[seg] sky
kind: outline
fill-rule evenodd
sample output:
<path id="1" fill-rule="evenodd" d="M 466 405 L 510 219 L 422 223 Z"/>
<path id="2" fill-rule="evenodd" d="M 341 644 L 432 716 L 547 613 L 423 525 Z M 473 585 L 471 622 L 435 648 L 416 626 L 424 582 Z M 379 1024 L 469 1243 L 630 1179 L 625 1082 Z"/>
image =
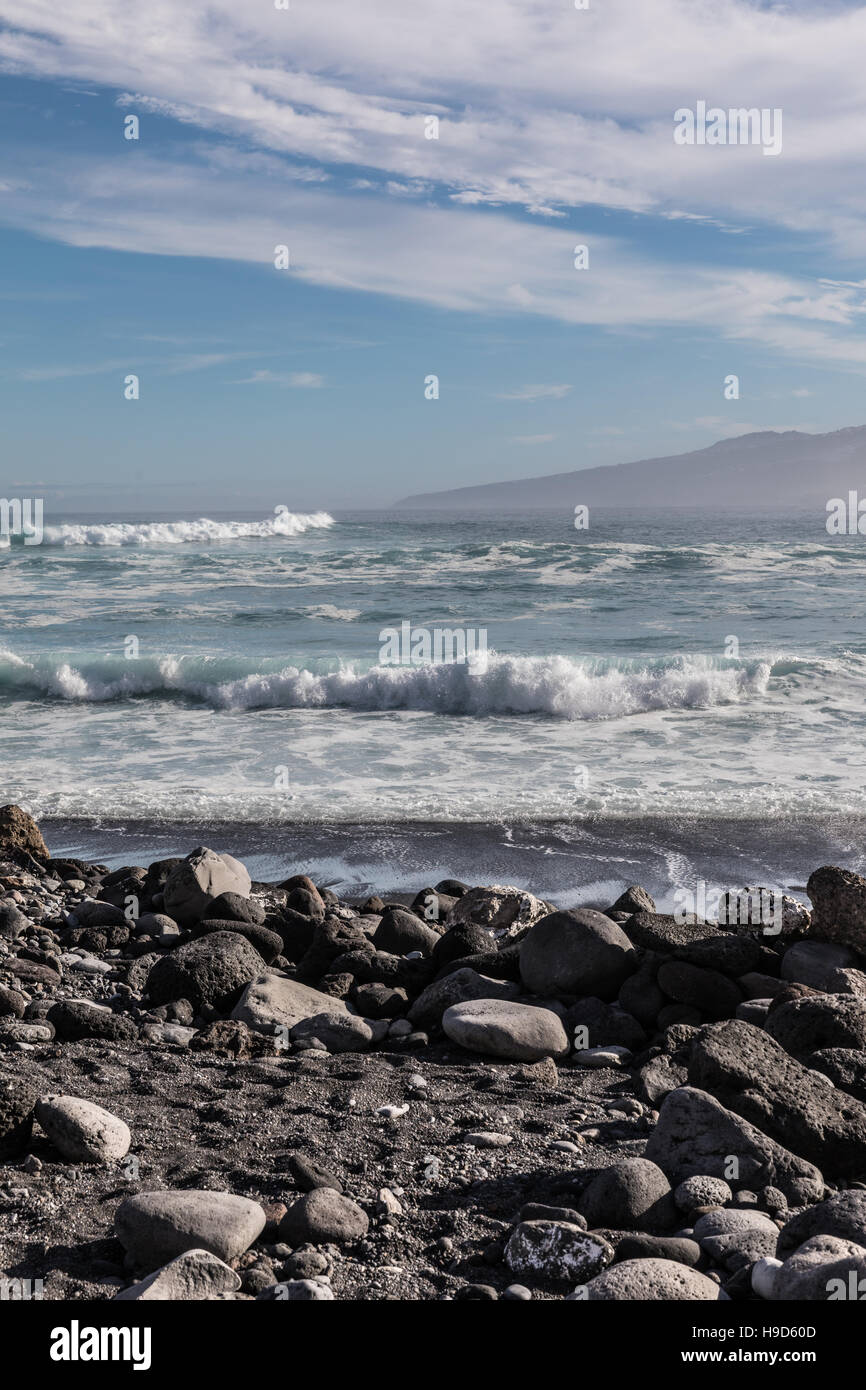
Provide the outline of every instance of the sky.
<path id="1" fill-rule="evenodd" d="M 754 429 L 828 430 L 864 423 L 866 243 L 866 6 L 655 0 L 472 0 L 290 0 L 118 3 L 114 0 L 0 0 L 0 406 L 4 421 L 3 496 L 44 492 L 72 510 L 210 512 L 384 506 L 408 494 L 685 452 Z M 698 104 L 781 111 L 782 152 L 768 157 L 759 145 L 678 145 L 673 113 Z M 138 376 L 139 399 L 124 399 L 127 376 Z M 288 246 L 289 268 L 275 267 L 275 247 Z M 725 398 L 728 376 L 739 377 L 739 399 Z M 588 266 L 575 268 L 575 246 L 588 247 Z M 438 399 L 424 396 L 428 377 L 438 377 Z M 135 115 L 139 139 L 124 138 Z"/>

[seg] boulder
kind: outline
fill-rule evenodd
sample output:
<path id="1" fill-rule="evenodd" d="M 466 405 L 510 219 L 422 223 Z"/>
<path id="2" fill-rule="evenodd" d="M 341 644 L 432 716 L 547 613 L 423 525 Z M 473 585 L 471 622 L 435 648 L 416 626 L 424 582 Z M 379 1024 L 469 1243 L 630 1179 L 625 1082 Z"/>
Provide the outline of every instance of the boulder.
<path id="1" fill-rule="evenodd" d="M 618 1001 L 621 1008 L 636 1019 L 647 1032 L 654 1031 L 659 1014 L 668 1001 L 656 982 L 659 966 L 665 958 L 661 953 L 641 951 L 638 969 L 625 980 L 619 992 Z"/>
<path id="2" fill-rule="evenodd" d="M 193 940 L 219 932 L 235 933 L 249 941 L 264 961 L 269 964 L 283 953 L 283 938 L 275 932 L 263 926 L 236 920 L 227 920 L 205 919 L 192 929 Z"/>
<path id="3" fill-rule="evenodd" d="M 64 1095 L 47 1095 L 36 1104 L 35 1117 L 49 1139 L 64 1158 L 72 1162 L 107 1164 L 117 1162 L 127 1154 L 131 1143 L 131 1134 L 125 1123 L 97 1104 L 80 1098 Z"/>
<path id="4" fill-rule="evenodd" d="M 295 1247 L 308 1242 L 314 1244 L 343 1244 L 355 1241 L 365 1236 L 369 1228 L 369 1218 L 359 1205 L 333 1188 L 315 1187 L 291 1205 L 281 1220 L 278 1232 L 280 1239 Z"/>
<path id="5" fill-rule="evenodd" d="M 826 1199 L 791 1216 L 779 1233 L 777 1252 L 779 1258 L 785 1259 L 812 1237 L 820 1235 L 838 1237 L 866 1247 L 866 1190 L 852 1189 L 835 1193 Z"/>
<path id="6" fill-rule="evenodd" d="M 163 910 L 182 924 L 212 915 L 213 904 L 223 893 L 233 893 L 245 898 L 250 895 L 251 879 L 245 867 L 230 855 L 216 852 L 204 847 L 197 847 L 169 873 L 163 889 Z"/>
<path id="7" fill-rule="evenodd" d="M 505 1262 L 514 1273 L 525 1278 L 555 1282 L 584 1282 L 591 1279 L 610 1263 L 614 1255 L 614 1248 L 602 1237 L 584 1231 L 581 1227 L 567 1222 L 551 1220 L 530 1220 L 519 1223 L 505 1246 Z"/>
<path id="8" fill-rule="evenodd" d="M 560 1018 L 550 1010 L 510 1001 L 485 998 L 454 1004 L 444 1011 L 441 1024 L 447 1036 L 454 1042 L 470 1051 L 514 1061 L 533 1062 L 546 1057 L 563 1057 L 570 1051 L 568 1038 Z"/>
<path id="9" fill-rule="evenodd" d="M 119 1292 L 113 1301 L 181 1301 L 206 1300 L 223 1293 L 235 1292 L 241 1288 L 241 1279 L 229 1266 L 209 1251 L 192 1249 L 177 1257 L 139 1282 Z"/>
<path id="10" fill-rule="evenodd" d="M 606 915 L 616 912 L 632 915 L 637 912 L 656 913 L 656 905 L 653 899 L 647 891 L 639 885 L 630 885 L 606 911 Z"/>
<path id="11" fill-rule="evenodd" d="M 271 1034 L 278 1028 L 292 1029 L 305 1020 L 321 1014 L 332 1016 L 349 1012 L 345 1003 L 297 981 L 271 972 L 258 974 L 246 986 L 232 1011 L 231 1017 L 249 1025 L 252 1029 Z"/>
<path id="12" fill-rule="evenodd" d="M 132 1019 L 123 1015 L 114 1013 L 108 1008 L 91 1004 L 81 1000 L 59 1000 L 48 1009 L 46 1019 L 55 1029 L 56 1036 L 63 1041 L 78 1041 L 89 1038 L 94 1038 L 114 1042 L 131 1041 L 138 1038 L 138 1028 Z"/>
<path id="13" fill-rule="evenodd" d="M 631 1051 L 638 1051 L 646 1045 L 647 1039 L 646 1034 L 637 1019 L 617 1004 L 609 1004 L 597 998 L 589 997 L 578 1001 L 568 1009 L 565 1022 L 570 1037 L 578 1027 L 586 1029 L 585 1047 L 593 1047 L 615 1044 L 627 1047 Z"/>
<path id="14" fill-rule="evenodd" d="M 821 1166 L 829 1173 L 856 1177 L 863 1169 L 863 1156 L 866 1143 L 866 1104 L 837 1090 L 794 1059 L 765 1031 L 739 1020 L 706 1026 L 693 1043 L 688 1067 L 689 1083 L 712 1093 L 722 1103 L 799 1156 Z"/>
<path id="15" fill-rule="evenodd" d="M 862 1101 L 866 1101 L 866 1053 L 858 1049 L 829 1048 L 820 1050 L 811 1054 L 808 1060 L 809 1067 L 827 1076 L 835 1086 Z"/>
<path id="16" fill-rule="evenodd" d="M 189 1250 L 204 1249 L 227 1263 L 239 1258 L 260 1235 L 265 1225 L 265 1212 L 257 1202 L 225 1192 L 205 1190 L 176 1190 L 139 1193 L 125 1198 L 117 1209 L 114 1225 L 115 1234 L 128 1253 L 134 1266 L 150 1271 Z"/>
<path id="17" fill-rule="evenodd" d="M 813 1052 L 824 1048 L 866 1049 L 866 1000 L 854 995 L 841 994 L 837 995 L 817 994 L 796 999 L 770 1009 L 764 1024 L 765 1029 L 787 1052 L 803 1060 Z"/>
<path id="18" fill-rule="evenodd" d="M 677 948 L 724 935 L 720 928 L 691 914 L 686 914 L 683 921 L 673 915 L 642 912 L 637 912 L 624 926 L 624 931 L 634 945 L 654 952 L 671 953 Z"/>
<path id="19" fill-rule="evenodd" d="M 41 833 L 34 819 L 18 805 L 8 804 L 0 808 L 0 857 L 16 857 L 31 855 L 38 860 L 47 860 L 50 856 Z"/>
<path id="20" fill-rule="evenodd" d="M 547 905 L 529 893 L 514 886 L 495 886 L 473 887 L 459 897 L 446 918 L 446 927 L 462 923 L 471 923 L 485 928 L 498 940 L 518 940 L 525 935 L 529 927 L 549 912 Z"/>
<path id="21" fill-rule="evenodd" d="M 419 994 L 408 1011 L 408 1019 L 418 1029 L 426 1031 L 441 1023 L 445 1011 L 454 1005 L 474 1000 L 515 1000 L 521 991 L 516 983 L 487 977 L 468 967 L 464 967 L 434 981 Z"/>
<path id="22" fill-rule="evenodd" d="M 577 909 L 549 913 L 531 928 L 520 947 L 520 970 L 523 983 L 530 992 L 542 997 L 583 996 L 593 995 L 605 1000 L 613 999 L 637 963 L 634 947 L 620 927 L 602 914 L 591 909 Z"/>
<path id="23" fill-rule="evenodd" d="M 861 1300 L 866 1286 L 866 1247 L 851 1240 L 835 1236 L 820 1234 L 809 1238 L 782 1264 L 773 1277 L 771 1295 L 772 1301 L 834 1301 L 854 1299 Z"/>
<path id="24" fill-rule="evenodd" d="M 671 1230 L 677 1224 L 677 1214 L 669 1182 L 663 1171 L 653 1162 L 645 1158 L 622 1159 L 596 1173 L 581 1194 L 576 1207 L 591 1228 L 600 1227 L 658 1233 Z"/>
<path id="25" fill-rule="evenodd" d="M 258 951 L 241 935 L 235 932 L 217 932 L 182 944 L 151 967 L 144 993 L 152 1003 L 159 1005 L 182 999 L 189 1000 L 195 1011 L 207 1005 L 223 1012 L 231 1008 L 244 988 L 260 974 L 264 963 Z"/>
<path id="26" fill-rule="evenodd" d="M 728 1179 L 733 1186 L 754 1190 L 770 1185 L 779 1189 L 792 1204 L 818 1200 L 824 1193 L 824 1180 L 819 1169 L 788 1150 L 736 1113 L 725 1108 L 714 1096 L 693 1087 L 683 1087 L 669 1093 L 660 1108 L 658 1121 L 648 1140 L 644 1155 L 659 1166 L 674 1185 L 695 1176 L 727 1178 L 732 1157 L 738 1160 L 738 1177 Z"/>
<path id="27" fill-rule="evenodd" d="M 303 1020 L 291 1029 L 291 1043 L 309 1042 L 315 1039 L 322 1043 L 327 1051 L 331 1053 L 365 1051 L 374 1040 L 373 1030 L 365 1020 L 348 1012 L 338 1013 L 329 1011 L 317 1014 Z"/>
<path id="28" fill-rule="evenodd" d="M 847 870 L 834 866 L 824 866 L 813 872 L 807 883 L 807 893 L 813 904 L 810 933 L 816 938 L 851 947 L 861 955 L 866 954 L 866 878 Z"/>
<path id="29" fill-rule="evenodd" d="M 838 968 L 858 965 L 858 958 L 849 947 L 828 942 L 809 940 L 795 943 L 786 950 L 781 962 L 780 973 L 782 979 L 807 985 L 814 989 L 824 990 L 826 977 Z"/>
<path id="30" fill-rule="evenodd" d="M 658 970 L 657 982 L 661 989 L 672 999 L 695 1009 L 702 1015 L 715 1020 L 731 1017 L 742 999 L 742 994 L 738 986 L 725 975 L 715 970 L 703 968 L 681 960 L 666 961 Z"/>
<path id="31" fill-rule="evenodd" d="M 266 912 L 261 904 L 236 892 L 224 892 L 212 904 L 210 910 L 213 920 L 231 920 L 256 925 L 265 924 Z"/>
<path id="32" fill-rule="evenodd" d="M 372 939 L 377 949 L 398 955 L 405 955 L 413 951 L 420 951 L 428 955 L 440 940 L 440 934 L 413 913 L 401 909 L 389 908 L 381 915 Z"/>
<path id="33" fill-rule="evenodd" d="M 587 1284 L 584 1295 L 588 1301 L 716 1301 L 726 1298 L 719 1285 L 696 1270 L 670 1260 L 649 1258 L 626 1260 L 613 1266 L 597 1276 Z"/>

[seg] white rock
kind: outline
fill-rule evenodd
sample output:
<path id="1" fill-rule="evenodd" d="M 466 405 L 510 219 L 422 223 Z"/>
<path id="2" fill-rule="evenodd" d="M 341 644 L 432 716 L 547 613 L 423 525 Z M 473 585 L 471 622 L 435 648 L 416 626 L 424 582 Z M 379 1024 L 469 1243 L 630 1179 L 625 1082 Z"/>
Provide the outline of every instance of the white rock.
<path id="1" fill-rule="evenodd" d="M 782 1261 L 771 1257 L 764 1257 L 753 1263 L 751 1271 L 751 1284 L 752 1292 L 762 1299 L 771 1300 L 773 1296 L 772 1292 L 777 1272 L 782 1266 Z"/>

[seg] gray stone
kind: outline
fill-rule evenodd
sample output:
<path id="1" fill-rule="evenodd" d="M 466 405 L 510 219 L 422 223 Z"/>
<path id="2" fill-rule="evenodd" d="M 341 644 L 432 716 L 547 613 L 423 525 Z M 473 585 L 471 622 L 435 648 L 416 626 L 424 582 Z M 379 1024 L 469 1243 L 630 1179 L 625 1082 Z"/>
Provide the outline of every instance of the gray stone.
<path id="1" fill-rule="evenodd" d="M 349 1198 L 331 1188 L 317 1187 L 295 1201 L 282 1218 L 279 1228 L 279 1237 L 291 1245 L 332 1243 L 343 1244 L 355 1241 L 366 1235 L 369 1227 L 369 1219 L 361 1207 Z"/>
<path id="2" fill-rule="evenodd" d="M 676 1212 L 668 1179 L 656 1164 L 644 1157 L 620 1160 L 596 1173 L 582 1193 L 576 1205 L 590 1227 L 603 1227 L 659 1233 L 669 1230 L 676 1222 Z"/>
<path id="3" fill-rule="evenodd" d="M 772 1282 L 771 1297 L 773 1301 L 836 1301 L 854 1299 L 861 1300 L 866 1289 L 866 1247 L 845 1238 L 823 1234 L 811 1237 L 783 1262 L 781 1269 L 777 1270 Z"/>
<path id="4" fill-rule="evenodd" d="M 307 1019 L 322 1014 L 335 1015 L 349 1012 L 344 1002 L 297 981 L 271 972 L 256 975 L 245 988 L 232 1012 L 231 1017 L 247 1024 L 258 1031 L 271 1034 L 278 1028 L 292 1029 Z"/>
<path id="5" fill-rule="evenodd" d="M 166 913 L 182 923 L 212 915 L 211 910 L 217 899 L 225 893 L 232 893 L 244 898 L 249 897 L 251 886 L 250 876 L 244 866 L 230 855 L 216 852 L 204 847 L 198 847 L 170 872 L 164 886 L 163 906 Z"/>
<path id="6" fill-rule="evenodd" d="M 668 1259 L 650 1259 L 625 1260 L 613 1266 L 590 1281 L 585 1291 L 588 1301 L 714 1301 L 726 1298 L 719 1285 L 696 1270 Z"/>
<path id="7" fill-rule="evenodd" d="M 807 892 L 813 904 L 811 930 L 813 935 L 838 944 L 851 946 L 860 954 L 866 954 L 866 879 L 855 873 L 833 866 L 825 866 L 813 872 L 807 883 Z"/>
<path id="8" fill-rule="evenodd" d="M 801 983 L 818 990 L 824 989 L 827 975 L 835 969 L 858 965 L 857 955 L 848 947 L 820 941 L 802 941 L 790 946 L 782 958 L 780 973 L 783 980 Z"/>
<path id="9" fill-rule="evenodd" d="M 520 993 L 519 986 L 515 982 L 489 978 L 468 967 L 463 967 L 434 981 L 423 990 L 409 1009 L 407 1017 L 416 1028 L 428 1029 L 441 1023 L 445 1011 L 453 1005 L 479 999 L 492 1000 L 514 1000 Z"/>
<path id="10" fill-rule="evenodd" d="M 137 1267 L 151 1270 L 190 1250 L 206 1250 L 228 1263 L 238 1258 L 260 1235 L 265 1225 L 265 1212 L 258 1202 L 225 1192 L 205 1190 L 180 1190 L 139 1193 L 123 1199 L 115 1215 L 114 1232 Z"/>
<path id="11" fill-rule="evenodd" d="M 56 1094 L 44 1097 L 36 1105 L 35 1116 L 42 1129 L 63 1157 L 72 1162 L 108 1164 L 123 1159 L 131 1146 L 131 1133 L 124 1122 L 97 1104 L 80 1098 Z"/>
<path id="12" fill-rule="evenodd" d="M 784 1258 L 813 1236 L 826 1235 L 842 1238 L 866 1246 L 866 1190 L 852 1189 L 839 1192 L 813 1206 L 794 1214 L 783 1227 L 779 1235 L 778 1256 Z"/>
<path id="13" fill-rule="evenodd" d="M 206 1005 L 221 1012 L 230 1009 L 245 986 L 259 974 L 264 964 L 261 956 L 243 936 L 229 932 L 217 932 L 181 945 L 158 961 L 149 972 L 145 988 L 146 998 L 158 1005 L 187 998 L 196 1012 Z"/>
<path id="14" fill-rule="evenodd" d="M 332 1053 L 365 1051 L 373 1042 L 373 1031 L 365 1020 L 348 1012 L 340 1013 L 329 1012 L 314 1015 L 302 1021 L 291 1030 L 291 1041 L 295 1043 L 316 1038 L 323 1043 L 326 1049 Z"/>
<path id="15" fill-rule="evenodd" d="M 712 1095 L 692 1087 L 682 1087 L 670 1093 L 661 1106 L 658 1121 L 648 1140 L 645 1156 L 658 1164 L 674 1184 L 694 1176 L 724 1177 L 731 1157 L 736 1157 L 739 1165 L 738 1186 L 758 1188 L 773 1184 L 793 1203 L 819 1200 L 824 1190 L 823 1177 L 817 1168 L 789 1151 L 739 1115 L 727 1109 Z"/>
<path id="16" fill-rule="evenodd" d="M 678 1184 L 673 1193 L 675 1204 L 681 1212 L 687 1214 L 699 1207 L 723 1206 L 733 1198 L 732 1189 L 724 1179 L 703 1174 L 699 1174 L 688 1178 Z"/>
<path id="17" fill-rule="evenodd" d="M 217 1294 L 237 1291 L 241 1286 L 241 1279 L 231 1268 L 211 1252 L 201 1249 L 192 1249 L 177 1257 L 139 1282 L 119 1292 L 113 1301 L 177 1301 L 206 1300 Z"/>
<path id="18" fill-rule="evenodd" d="M 599 912 L 579 908 L 568 911 L 553 912 L 536 923 L 522 942 L 520 953 L 520 976 L 529 991 L 539 996 L 590 995 L 606 1000 L 615 997 L 624 981 L 636 966 L 637 960 L 632 943 L 619 926 Z"/>
<path id="19" fill-rule="evenodd" d="M 672 960 L 664 963 L 659 969 L 657 979 L 658 985 L 672 1000 L 697 1009 L 701 1015 L 713 1019 L 730 1018 L 743 998 L 738 986 L 724 974 L 679 960 Z"/>
<path id="20" fill-rule="evenodd" d="M 689 1082 L 705 1090 L 788 1149 L 813 1163 L 821 1163 L 828 1172 L 852 1177 L 863 1171 L 863 1156 L 866 1143 L 866 1104 L 838 1091 L 794 1059 L 767 1033 L 737 1019 L 705 1027 L 693 1043 L 689 1063 Z M 761 1185 L 771 1182 L 790 1195 L 783 1184 L 768 1176 Z"/>
<path id="21" fill-rule="evenodd" d="M 412 951 L 420 951 L 426 955 L 430 953 L 439 941 L 441 935 L 413 913 L 399 908 L 388 908 L 380 918 L 372 939 L 377 950 L 399 955 L 405 955 Z"/>
<path id="22" fill-rule="evenodd" d="M 770 1010 L 764 1024 L 765 1030 L 793 1056 L 805 1060 L 814 1051 L 826 1048 L 865 1049 L 866 1045 L 866 1000 L 855 995 L 843 994 L 833 995 L 820 994 L 793 999 Z"/>
<path id="23" fill-rule="evenodd" d="M 498 940 L 519 940 L 531 926 L 549 911 L 548 906 L 528 892 L 513 886 L 492 885 L 472 888 L 460 897 L 449 912 L 445 922 L 448 927 L 462 923 L 485 927 Z"/>
<path id="24" fill-rule="evenodd" d="M 515 1061 L 534 1062 L 548 1056 L 559 1057 L 567 1055 L 569 1048 L 568 1038 L 560 1019 L 550 1010 L 502 1000 L 478 999 L 451 1005 L 444 1014 L 441 1022 L 446 1035 L 454 1042 L 471 1051 Z"/>

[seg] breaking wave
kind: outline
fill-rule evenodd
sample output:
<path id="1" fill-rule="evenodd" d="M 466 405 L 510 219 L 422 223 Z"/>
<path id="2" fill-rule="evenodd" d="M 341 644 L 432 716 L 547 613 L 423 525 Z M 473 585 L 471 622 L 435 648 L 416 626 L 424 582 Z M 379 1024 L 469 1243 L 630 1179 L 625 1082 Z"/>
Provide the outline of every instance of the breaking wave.
<path id="1" fill-rule="evenodd" d="M 122 547 L 273 538 L 298 536 L 310 529 L 327 528 L 335 523 L 328 512 L 296 513 L 284 511 L 260 521 L 216 521 L 205 518 L 193 521 L 130 523 L 111 522 L 79 524 L 69 523 L 45 527 L 43 544 L 59 546 Z"/>
<path id="2" fill-rule="evenodd" d="M 769 661 L 739 661 L 689 657 L 648 662 L 578 661 L 561 655 L 534 657 L 489 653 L 485 670 L 462 664 L 360 667 L 358 663 L 343 663 L 339 670 L 317 670 L 262 661 L 255 670 L 244 670 L 242 661 L 223 658 L 183 657 L 143 658 L 133 661 L 108 656 L 54 661 L 46 657 L 27 661 L 8 651 L 0 651 L 0 698 L 38 698 L 87 703 L 179 697 L 218 710 L 343 708 L 364 711 L 414 710 L 453 716 L 539 715 L 572 720 L 606 720 L 657 710 L 700 709 L 748 700 L 765 694 L 772 670 Z"/>

